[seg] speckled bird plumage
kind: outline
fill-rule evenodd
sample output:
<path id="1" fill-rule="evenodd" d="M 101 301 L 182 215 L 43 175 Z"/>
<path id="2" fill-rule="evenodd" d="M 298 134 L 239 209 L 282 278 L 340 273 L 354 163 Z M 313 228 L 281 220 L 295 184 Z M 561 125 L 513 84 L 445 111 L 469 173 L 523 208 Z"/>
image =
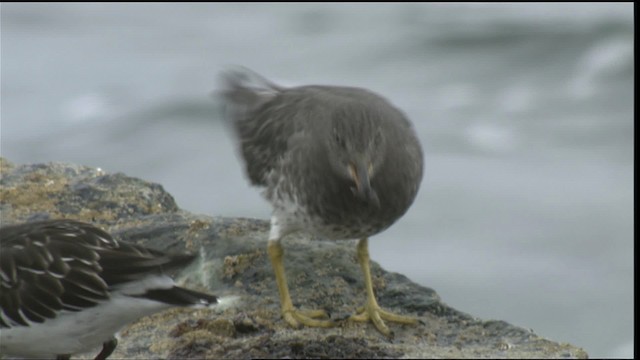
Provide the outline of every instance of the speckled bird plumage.
<path id="1" fill-rule="evenodd" d="M 411 125 L 403 113 L 380 96 L 362 88 L 314 85 L 288 88 L 281 87 L 247 70 L 225 73 L 223 93 L 239 143 L 247 174 L 253 185 L 265 187 L 265 196 L 283 220 L 289 219 L 289 226 L 334 239 L 352 239 L 375 234 L 388 227 L 406 212 L 416 196 L 422 176 L 422 150 Z M 349 180 L 338 172 L 332 154 L 338 152 L 331 142 L 339 146 L 341 141 L 347 141 L 354 151 L 375 155 L 371 186 L 378 194 L 380 207 L 373 207 L 357 199 L 352 192 Z"/>
<path id="2" fill-rule="evenodd" d="M 423 175 L 423 160 L 421 146 L 410 123 L 403 113 L 382 97 L 370 91 L 354 87 L 326 86 L 315 85 L 285 88 L 275 84 L 248 69 L 236 69 L 223 74 L 220 94 L 226 105 L 227 118 L 234 130 L 245 165 L 246 172 L 252 184 L 263 187 L 265 197 L 273 206 L 268 244 L 268 252 L 275 274 L 284 320 L 293 327 L 301 326 L 330 327 L 336 325 L 323 310 L 304 311 L 295 308 L 290 296 L 283 261 L 284 250 L 280 240 L 292 232 L 301 231 L 317 235 L 316 239 L 344 240 L 358 238 L 357 257 L 363 271 L 367 301 L 359 313 L 349 318 L 354 321 L 371 321 L 382 334 L 391 337 L 392 331 L 385 325 L 384 320 L 416 325 L 416 319 L 392 313 L 381 308 L 375 299 L 369 263 L 368 238 L 389 227 L 406 212 L 416 197 Z"/>
<path id="3" fill-rule="evenodd" d="M 194 254 L 168 254 L 115 239 L 108 233 L 90 224 L 71 220 L 51 220 L 1 227 L 0 233 L 0 353 L 20 357 L 54 357 L 67 358 L 71 355 L 88 351 L 114 340 L 113 336 L 123 326 L 139 318 L 173 306 L 208 306 L 218 302 L 214 296 L 178 287 L 164 271 L 184 267 L 194 260 Z M 100 353 L 106 358 L 111 350 Z"/>

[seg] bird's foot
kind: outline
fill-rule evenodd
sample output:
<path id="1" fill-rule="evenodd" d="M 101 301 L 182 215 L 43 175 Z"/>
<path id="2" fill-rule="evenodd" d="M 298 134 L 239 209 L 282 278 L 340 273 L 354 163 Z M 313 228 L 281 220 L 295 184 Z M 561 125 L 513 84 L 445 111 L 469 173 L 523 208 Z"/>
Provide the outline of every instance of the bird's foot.
<path id="1" fill-rule="evenodd" d="M 332 327 L 336 325 L 332 320 L 325 320 L 329 318 L 328 314 L 323 310 L 300 310 L 293 308 L 288 309 L 283 309 L 282 314 L 285 321 L 293 328 L 298 328 L 302 325 L 312 327 Z"/>
<path id="2" fill-rule="evenodd" d="M 385 324 L 384 320 L 405 324 L 415 325 L 419 323 L 418 319 L 413 318 L 392 313 L 383 309 L 376 303 L 368 304 L 358 309 L 356 314 L 351 316 L 348 320 L 360 322 L 367 322 L 371 320 L 379 332 L 388 337 L 392 337 L 393 333 Z"/>

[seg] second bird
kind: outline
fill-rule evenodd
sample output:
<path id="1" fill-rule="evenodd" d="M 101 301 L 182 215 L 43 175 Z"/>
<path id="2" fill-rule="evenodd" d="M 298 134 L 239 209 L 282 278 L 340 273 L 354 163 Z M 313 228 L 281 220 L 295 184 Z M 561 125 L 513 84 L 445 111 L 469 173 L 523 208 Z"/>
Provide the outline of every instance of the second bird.
<path id="1" fill-rule="evenodd" d="M 268 245 L 268 251 L 274 270 L 279 291 L 283 318 L 294 328 L 300 325 L 326 327 L 335 325 L 322 310 L 304 311 L 294 308 L 289 293 L 283 262 L 282 238 L 293 232 L 302 231 L 317 235 L 320 239 L 337 240 L 358 239 L 357 256 L 364 275 L 367 298 L 360 312 L 349 318 L 355 321 L 372 321 L 380 332 L 388 336 L 392 334 L 384 320 L 414 325 L 417 319 L 391 313 L 379 307 L 374 294 L 369 265 L 368 238 L 388 228 L 406 212 L 416 197 L 423 175 L 423 157 L 420 143 L 407 117 L 383 97 L 362 88 L 314 85 L 286 88 L 276 85 L 245 68 L 223 73 L 221 94 L 227 106 L 227 112 L 238 140 L 248 176 L 252 184 L 264 188 L 264 195 L 273 207 Z"/>

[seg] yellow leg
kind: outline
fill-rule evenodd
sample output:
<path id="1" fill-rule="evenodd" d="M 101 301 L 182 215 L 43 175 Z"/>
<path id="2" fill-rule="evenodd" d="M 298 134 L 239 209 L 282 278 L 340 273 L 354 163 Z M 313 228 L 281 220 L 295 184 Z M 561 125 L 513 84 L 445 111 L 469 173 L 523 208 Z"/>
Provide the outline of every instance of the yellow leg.
<path id="1" fill-rule="evenodd" d="M 367 295 L 367 300 L 364 307 L 358 309 L 358 314 L 350 317 L 350 320 L 357 321 L 372 321 L 377 329 L 385 336 L 391 336 L 392 332 L 387 327 L 383 320 L 385 320 L 407 324 L 417 324 L 418 320 L 414 318 L 395 314 L 382 309 L 378 304 L 374 295 L 372 282 L 369 262 L 368 239 L 364 238 L 358 242 L 357 249 L 357 257 L 364 274 L 366 291 Z"/>
<path id="2" fill-rule="evenodd" d="M 331 327 L 335 325 L 331 320 L 317 320 L 314 318 L 326 318 L 328 317 L 325 311 L 321 310 L 302 311 L 294 308 L 290 296 L 286 279 L 282 256 L 284 252 L 278 240 L 269 240 L 268 245 L 268 253 L 274 270 L 280 297 L 282 315 L 285 321 L 295 328 L 299 328 L 300 324 L 313 327 Z"/>

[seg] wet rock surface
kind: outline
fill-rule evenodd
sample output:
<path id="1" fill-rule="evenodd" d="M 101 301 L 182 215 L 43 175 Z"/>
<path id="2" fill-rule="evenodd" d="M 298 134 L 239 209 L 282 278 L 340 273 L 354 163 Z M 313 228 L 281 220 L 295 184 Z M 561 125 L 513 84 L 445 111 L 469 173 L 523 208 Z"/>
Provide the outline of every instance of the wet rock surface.
<path id="1" fill-rule="evenodd" d="M 416 326 L 387 323 L 396 336 L 390 340 L 378 333 L 372 324 L 354 323 L 343 320 L 364 303 L 365 297 L 362 274 L 355 258 L 355 242 L 313 241 L 308 235 L 296 234 L 285 238 L 285 264 L 294 304 L 304 309 L 325 309 L 339 325 L 329 329 L 291 329 L 280 319 L 278 291 L 266 250 L 269 223 L 265 220 L 216 217 L 193 214 L 179 208 L 172 196 L 159 185 L 118 173 L 109 175 L 98 169 L 80 165 L 56 163 L 16 165 L 0 157 L 0 208 L 2 225 L 54 218 L 71 218 L 94 223 L 122 239 L 165 251 L 187 251 L 200 254 L 199 259 L 177 276 L 184 285 L 225 297 L 225 304 L 215 309 L 173 309 L 141 319 L 120 331 L 120 343 L 111 358 L 169 359 L 238 358 L 587 358 L 586 351 L 568 344 L 561 344 L 540 337 L 532 332 L 501 321 L 484 321 L 447 306 L 432 289 L 415 284 L 401 274 L 387 272 L 372 262 L 372 276 L 380 305 L 394 312 L 418 317 L 422 323 Z"/>

